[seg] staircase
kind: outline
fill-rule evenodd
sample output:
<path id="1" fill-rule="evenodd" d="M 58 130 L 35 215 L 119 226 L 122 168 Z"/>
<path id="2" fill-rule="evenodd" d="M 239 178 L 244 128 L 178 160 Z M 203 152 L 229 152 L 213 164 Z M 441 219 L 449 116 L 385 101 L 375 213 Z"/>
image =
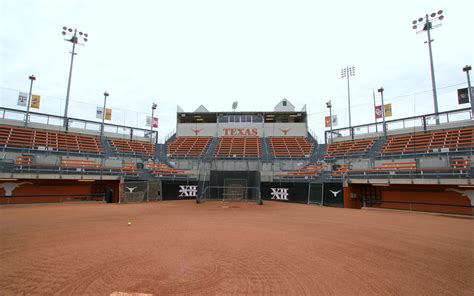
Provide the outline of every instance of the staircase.
<path id="1" fill-rule="evenodd" d="M 315 146 L 313 154 L 311 156 L 310 161 L 311 163 L 315 163 L 320 160 L 323 160 L 327 149 L 327 144 L 317 144 Z"/>
<path id="2" fill-rule="evenodd" d="M 204 159 L 208 160 L 213 158 L 214 156 L 214 152 L 217 145 L 219 141 L 219 138 L 215 137 L 213 137 L 204 155 Z"/>
<path id="3" fill-rule="evenodd" d="M 104 158 L 108 158 L 114 154 L 115 154 L 115 152 L 114 150 L 107 139 L 107 137 L 103 136 L 105 137 L 100 137 L 101 145 L 103 150 Z"/>
<path id="4" fill-rule="evenodd" d="M 373 159 L 379 156 L 379 152 L 385 143 L 386 139 L 385 139 L 382 137 L 376 140 L 376 141 L 368 151 L 367 154 L 367 156 Z"/>
<path id="5" fill-rule="evenodd" d="M 155 159 L 161 162 L 166 163 L 167 161 L 167 153 L 166 144 L 156 144 L 155 147 Z"/>
<path id="6" fill-rule="evenodd" d="M 260 138 L 260 140 L 262 151 L 262 161 L 267 162 L 271 161 L 273 158 L 270 148 L 266 139 L 267 138 Z"/>

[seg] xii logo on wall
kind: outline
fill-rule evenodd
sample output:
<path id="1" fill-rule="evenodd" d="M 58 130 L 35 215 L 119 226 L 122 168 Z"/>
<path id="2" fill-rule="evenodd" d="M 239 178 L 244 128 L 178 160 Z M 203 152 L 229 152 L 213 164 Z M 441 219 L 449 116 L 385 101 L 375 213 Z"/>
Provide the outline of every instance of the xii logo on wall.
<path id="1" fill-rule="evenodd" d="M 271 188 L 271 199 L 278 200 L 288 200 L 288 188 Z"/>
<path id="2" fill-rule="evenodd" d="M 197 185 L 179 185 L 179 197 L 196 197 L 197 195 Z"/>

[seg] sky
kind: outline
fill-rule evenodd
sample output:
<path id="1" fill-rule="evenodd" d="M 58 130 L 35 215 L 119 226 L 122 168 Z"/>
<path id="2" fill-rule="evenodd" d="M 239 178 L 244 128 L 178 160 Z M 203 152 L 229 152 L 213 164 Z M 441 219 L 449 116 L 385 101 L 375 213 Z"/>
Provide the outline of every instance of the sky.
<path id="1" fill-rule="evenodd" d="M 469 0 L 408 0 L 316 1 L 288 0 L 222 0 L 218 1 L 180 0 L 159 1 L 129 0 L 100 1 L 96 0 L 0 0 L 0 107 L 26 109 L 16 105 L 19 91 L 28 92 L 30 86 L 29 75 L 37 76 L 32 92 L 42 96 L 39 112 L 63 115 L 71 56 L 71 45 L 61 34 L 63 26 L 75 28 L 90 35 L 84 46 L 77 46 L 72 76 L 69 117 L 95 120 L 96 107 L 103 105 L 103 92 L 108 91 L 107 107 L 114 109 L 110 123 L 145 128 L 145 117 L 150 114 L 153 101 L 158 107 L 160 143 L 176 128 L 176 111 L 178 105 L 187 112 L 192 112 L 201 104 L 211 111 L 231 111 L 232 102 L 239 101 L 238 111 L 271 111 L 281 99 L 286 98 L 299 110 L 307 105 L 309 128 L 322 140 L 324 131 L 324 118 L 328 113 L 325 102 L 331 100 L 340 127 L 348 125 L 347 80 L 341 78 L 341 68 L 355 66 L 355 76 L 350 78 L 352 125 L 373 123 L 373 89 L 379 105 L 380 97 L 376 90 L 383 85 L 385 103 L 392 103 L 393 119 L 434 112 L 429 59 L 426 33 L 417 34 L 412 28 L 412 20 L 442 10 L 445 17 L 442 26 L 431 31 L 434 63 L 440 112 L 470 106 L 457 104 L 457 89 L 468 85 L 462 67 L 473 63 L 473 23 L 474 3 Z"/>

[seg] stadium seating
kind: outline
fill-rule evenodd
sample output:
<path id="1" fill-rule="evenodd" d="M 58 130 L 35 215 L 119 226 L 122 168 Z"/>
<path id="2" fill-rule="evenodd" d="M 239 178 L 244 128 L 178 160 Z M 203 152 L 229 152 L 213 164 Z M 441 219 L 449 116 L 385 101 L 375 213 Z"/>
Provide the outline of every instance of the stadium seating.
<path id="1" fill-rule="evenodd" d="M 166 164 L 162 163 L 149 163 L 145 165 L 147 166 L 146 167 L 150 172 L 150 173 L 156 177 L 165 176 L 189 176 L 190 174 L 185 170 L 176 169 L 171 167 Z"/>
<path id="2" fill-rule="evenodd" d="M 295 170 L 281 173 L 279 176 L 298 177 L 312 177 L 319 176 L 320 174 L 324 169 L 324 165 L 320 165 L 310 164 L 306 166 Z"/>
<path id="3" fill-rule="evenodd" d="M 218 144 L 215 149 L 215 156 L 220 157 L 261 157 L 261 150 L 260 139 L 257 137 L 223 137 L 219 139 Z"/>
<path id="4" fill-rule="evenodd" d="M 168 155 L 171 157 L 198 157 L 203 156 L 211 142 L 212 137 L 178 137 L 173 141 L 168 144 Z"/>
<path id="5" fill-rule="evenodd" d="M 331 174 L 331 177 L 343 177 L 349 170 L 349 165 L 345 164 L 341 164 L 336 167 Z"/>
<path id="6" fill-rule="evenodd" d="M 52 131 L 11 126 L 0 125 L 0 146 L 7 148 L 44 150 L 49 151 L 56 151 L 82 153 L 90 153 L 99 154 L 103 152 L 99 138 L 95 136 L 71 133 L 67 133 L 60 131 Z"/>
<path id="7" fill-rule="evenodd" d="M 155 145 L 151 143 L 143 141 L 131 140 L 116 138 L 110 138 L 109 136 L 108 140 L 111 145 L 115 151 L 119 153 L 137 156 L 144 156 L 150 158 L 154 158 L 155 152 Z"/>
<path id="8" fill-rule="evenodd" d="M 364 139 L 360 140 L 348 141 L 332 143 L 328 145 L 326 155 L 323 157 L 328 158 L 351 156 L 363 155 L 371 148 L 375 141 L 374 139 Z"/>
<path id="9" fill-rule="evenodd" d="M 312 152 L 314 147 L 313 143 L 309 142 L 306 137 L 268 137 L 269 145 L 273 156 L 277 158 L 291 158 L 295 157 L 298 158 L 309 157 Z"/>
<path id="10" fill-rule="evenodd" d="M 400 154 L 434 153 L 439 152 L 453 152 L 471 150 L 474 148 L 474 127 L 465 127 L 467 128 L 449 130 L 435 131 L 430 132 L 396 136 L 389 137 L 380 152 L 381 156 L 395 155 Z"/>

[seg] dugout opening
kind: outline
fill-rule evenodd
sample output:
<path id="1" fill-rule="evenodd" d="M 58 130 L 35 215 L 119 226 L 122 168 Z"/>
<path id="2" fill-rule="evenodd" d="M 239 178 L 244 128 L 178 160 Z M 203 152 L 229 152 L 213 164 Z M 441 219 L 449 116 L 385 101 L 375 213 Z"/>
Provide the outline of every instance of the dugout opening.
<path id="1" fill-rule="evenodd" d="M 208 180 L 202 182 L 200 194 L 199 194 L 196 202 L 210 200 L 233 201 L 253 201 L 261 204 L 260 183 L 260 171 L 231 171 L 211 170 Z"/>

